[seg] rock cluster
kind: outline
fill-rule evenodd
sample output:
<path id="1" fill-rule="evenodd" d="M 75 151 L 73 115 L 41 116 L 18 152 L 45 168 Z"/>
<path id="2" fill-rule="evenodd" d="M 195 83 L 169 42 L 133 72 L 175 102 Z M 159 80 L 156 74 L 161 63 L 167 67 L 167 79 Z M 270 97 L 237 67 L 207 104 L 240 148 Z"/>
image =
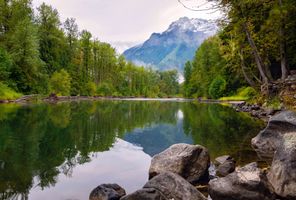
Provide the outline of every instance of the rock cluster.
<path id="1" fill-rule="evenodd" d="M 261 200 L 296 199 L 296 113 L 286 111 L 278 114 L 271 118 L 266 128 L 257 135 L 252 141 L 252 144 L 260 156 L 272 157 L 273 159 L 270 169 L 266 172 L 259 168 L 256 163 L 252 163 L 240 168 L 235 168 L 235 161 L 232 157 L 227 155 L 216 158 L 214 162 L 218 176 L 212 178 L 208 184 L 208 192 L 212 200 Z M 205 184 L 209 178 L 210 157 L 206 148 L 199 145 L 177 144 L 172 146 L 163 152 L 153 157 L 149 172 L 150 180 L 140 189 L 131 194 L 125 195 L 125 191 L 119 186 L 115 184 L 108 184 L 100 185 L 91 192 L 89 200 L 190 200 L 204 200 L 208 199 L 191 184 L 201 183 Z"/>
<path id="2" fill-rule="evenodd" d="M 296 199 L 296 113 L 291 111 L 286 111 L 278 114 L 271 118 L 266 128 L 262 131 L 254 138 L 252 140 L 252 144 L 253 146 L 260 156 L 272 157 L 273 159 L 270 169 L 268 173 L 268 178 L 275 190 L 276 194 L 284 198 L 292 199 Z"/>
<path id="3" fill-rule="evenodd" d="M 268 117 L 269 117 L 275 114 L 280 111 L 281 111 L 281 107 L 280 109 L 264 108 L 256 104 L 250 104 L 243 102 L 245 103 L 235 104 L 233 105 L 234 109 L 238 112 L 245 112 L 249 113 L 254 117 L 268 121 Z"/>
<path id="4" fill-rule="evenodd" d="M 151 165 L 149 171 L 149 179 L 163 172 L 172 172 L 178 174 L 184 178 L 191 183 L 203 182 L 207 182 L 209 177 L 208 170 L 210 163 L 210 157 L 208 151 L 205 147 L 198 145 L 179 144 L 175 144 L 166 150 L 156 155 L 152 158 Z"/>

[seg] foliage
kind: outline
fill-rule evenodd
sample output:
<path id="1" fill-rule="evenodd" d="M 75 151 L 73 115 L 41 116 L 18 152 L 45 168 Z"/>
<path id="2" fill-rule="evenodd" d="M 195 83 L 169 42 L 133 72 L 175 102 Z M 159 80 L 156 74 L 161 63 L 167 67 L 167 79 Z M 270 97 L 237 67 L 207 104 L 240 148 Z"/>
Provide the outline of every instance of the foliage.
<path id="1" fill-rule="evenodd" d="M 21 94 L 16 92 L 10 88 L 6 85 L 0 82 L 0 100 L 12 100 L 20 98 L 23 95 Z"/>
<path id="2" fill-rule="evenodd" d="M 97 91 L 97 90 L 96 86 L 94 82 L 89 82 L 86 84 L 86 88 L 84 89 L 85 93 L 85 95 L 90 96 L 95 96 Z"/>
<path id="3" fill-rule="evenodd" d="M 52 77 L 51 77 L 49 82 L 50 86 L 50 92 L 58 95 L 65 96 L 69 95 L 70 94 L 71 80 L 70 76 L 66 70 L 62 69 L 60 71 L 56 72 L 53 73 Z"/>
<path id="4" fill-rule="evenodd" d="M 174 96 L 178 91 L 177 76 L 175 72 L 159 72 L 141 67 L 125 61 L 124 57 L 117 54 L 116 50 L 108 43 L 101 42 L 93 37 L 89 31 L 85 30 L 79 31 L 78 26 L 74 18 L 66 19 L 64 23 L 60 22 L 59 14 L 57 10 L 51 6 L 43 3 L 37 8 L 36 14 L 34 13 L 31 0 L 0 0 L 0 81 L 17 91 L 27 94 L 33 93 L 46 94 L 49 92 L 55 92 L 61 95 L 96 95 L 97 88 L 101 95 L 113 95 L 155 97 L 162 93 L 166 96 Z M 66 81 L 67 85 L 63 86 L 58 84 L 58 80 Z M 67 70 L 67 77 L 60 76 Z M 70 87 L 67 83 L 70 79 Z"/>
<path id="5" fill-rule="evenodd" d="M 226 88 L 226 83 L 225 79 L 219 76 L 215 78 L 211 83 L 209 87 L 209 94 L 212 98 L 217 99 L 223 95 Z"/>
<path id="6" fill-rule="evenodd" d="M 250 101 L 256 99 L 258 95 L 258 93 L 254 88 L 250 87 L 243 87 L 239 89 L 238 90 L 235 95 L 230 96 L 228 97 L 224 97 L 220 98 L 220 100 L 231 101 L 241 100 L 246 101 Z"/>

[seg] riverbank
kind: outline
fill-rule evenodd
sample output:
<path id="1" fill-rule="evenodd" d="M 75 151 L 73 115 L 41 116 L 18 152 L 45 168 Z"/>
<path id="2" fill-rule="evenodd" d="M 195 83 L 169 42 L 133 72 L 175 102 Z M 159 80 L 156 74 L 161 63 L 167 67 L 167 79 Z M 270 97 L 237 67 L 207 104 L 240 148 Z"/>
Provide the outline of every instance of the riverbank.
<path id="1" fill-rule="evenodd" d="M 60 96 L 52 95 L 48 96 L 36 95 L 26 95 L 14 100 L 0 100 L 0 103 L 18 103 L 22 104 L 27 103 L 31 103 L 39 101 L 54 103 L 55 102 L 71 101 L 88 100 L 119 100 L 140 101 L 197 101 L 201 103 L 214 103 L 238 105 L 245 103 L 245 101 L 238 101 L 220 100 L 216 100 L 206 99 L 206 100 L 190 98 L 170 97 L 165 98 L 133 97 L 115 97 L 109 96 L 111 97 L 93 96 Z"/>

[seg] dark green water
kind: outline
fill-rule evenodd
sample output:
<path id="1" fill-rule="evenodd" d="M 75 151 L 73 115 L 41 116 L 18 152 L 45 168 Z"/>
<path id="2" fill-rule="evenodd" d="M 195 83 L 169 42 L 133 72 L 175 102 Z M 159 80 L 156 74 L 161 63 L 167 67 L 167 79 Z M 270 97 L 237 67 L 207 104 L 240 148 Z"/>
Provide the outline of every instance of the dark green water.
<path id="1" fill-rule="evenodd" d="M 118 183 L 131 192 L 143 186 L 148 177 L 148 171 L 151 157 L 175 143 L 181 143 L 200 144 L 206 146 L 209 150 L 212 158 L 226 154 L 232 155 L 241 164 L 256 160 L 256 154 L 250 147 L 250 139 L 262 129 L 263 124 L 242 113 L 237 113 L 229 107 L 215 104 L 201 104 L 189 102 L 139 101 L 105 101 L 89 102 L 82 102 L 61 103 L 54 105 L 43 104 L 26 106 L 6 105 L 0 105 L 0 199 L 17 199 L 48 200 L 52 199 L 59 200 L 79 200 L 88 199 L 89 192 L 98 185 L 104 183 Z"/>

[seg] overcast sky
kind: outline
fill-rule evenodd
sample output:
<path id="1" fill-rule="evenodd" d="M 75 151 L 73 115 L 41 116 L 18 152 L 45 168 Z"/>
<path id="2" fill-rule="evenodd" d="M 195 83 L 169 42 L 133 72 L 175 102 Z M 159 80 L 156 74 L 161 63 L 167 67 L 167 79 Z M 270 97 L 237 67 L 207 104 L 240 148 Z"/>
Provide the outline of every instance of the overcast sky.
<path id="1" fill-rule="evenodd" d="M 145 41 L 154 32 L 161 32 L 167 29 L 170 23 L 181 17 L 186 16 L 193 18 L 197 18 L 214 19 L 218 17 L 220 13 L 199 12 L 191 11 L 185 8 L 175 0 L 33 0 L 34 7 L 38 6 L 43 2 L 51 5 L 58 10 L 62 21 L 69 17 L 76 18 L 77 23 L 79 26 L 80 30 L 85 29 L 89 30 L 91 33 L 101 41 L 112 43 L 120 51 L 138 43 Z M 203 4 L 206 0 L 191 0 L 197 2 L 196 4 Z"/>

